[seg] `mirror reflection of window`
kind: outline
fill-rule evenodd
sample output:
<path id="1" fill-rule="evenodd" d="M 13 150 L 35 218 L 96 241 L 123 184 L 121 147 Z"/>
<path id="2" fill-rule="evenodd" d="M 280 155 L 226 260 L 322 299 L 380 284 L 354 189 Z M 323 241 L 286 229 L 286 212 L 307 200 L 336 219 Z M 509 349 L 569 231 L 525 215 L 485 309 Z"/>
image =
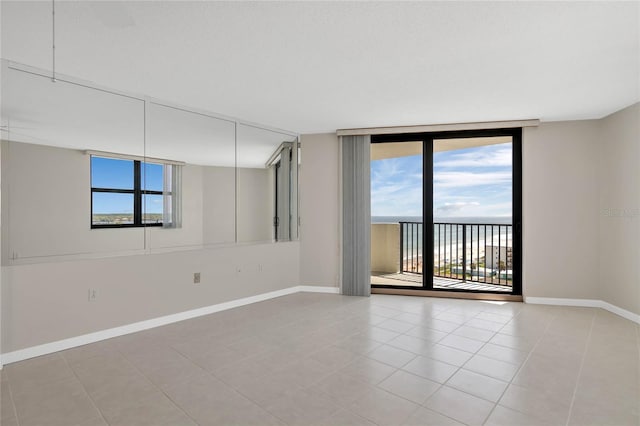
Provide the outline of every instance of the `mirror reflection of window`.
<path id="1" fill-rule="evenodd" d="M 296 240 L 298 236 L 298 139 L 296 135 L 284 133 L 280 131 L 239 123 L 237 129 L 237 156 L 236 171 L 237 183 L 236 200 L 237 222 L 237 241 L 242 243 L 255 242 L 275 242 Z"/>
<path id="2" fill-rule="evenodd" d="M 289 241 L 297 238 L 297 188 L 298 154 L 298 142 L 283 142 L 273 155 L 270 163 L 274 176 L 274 237 L 275 241 Z"/>
<path id="3" fill-rule="evenodd" d="M 92 195 L 91 214 L 91 228 L 139 227 L 146 226 L 181 227 L 180 216 L 181 207 L 179 179 L 181 165 L 167 164 L 130 159 L 114 158 L 103 156 L 91 155 L 91 191 Z"/>
<path id="4" fill-rule="evenodd" d="M 91 221 L 92 227 L 134 225 L 134 161 L 91 156 L 91 181 L 92 203 Z"/>

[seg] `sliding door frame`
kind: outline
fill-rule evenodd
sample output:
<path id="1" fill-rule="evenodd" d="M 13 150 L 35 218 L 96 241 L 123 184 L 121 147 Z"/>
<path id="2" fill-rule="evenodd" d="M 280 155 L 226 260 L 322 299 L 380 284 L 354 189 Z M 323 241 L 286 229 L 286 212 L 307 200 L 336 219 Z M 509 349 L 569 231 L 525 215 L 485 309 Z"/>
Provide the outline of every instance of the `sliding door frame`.
<path id="1" fill-rule="evenodd" d="M 422 287 L 379 284 L 371 284 L 372 289 L 391 289 L 450 293 L 492 294 L 510 296 L 522 296 L 522 128 L 502 128 L 498 129 L 470 130 L 416 133 L 371 135 L 371 143 L 408 142 L 423 141 L 423 229 L 422 242 L 423 280 Z M 511 136 L 512 141 L 512 263 L 513 278 L 511 293 L 489 291 L 433 288 L 433 270 L 434 266 L 433 253 L 434 246 L 433 223 L 433 148 L 434 140 L 461 138 L 492 137 L 498 136 Z"/>

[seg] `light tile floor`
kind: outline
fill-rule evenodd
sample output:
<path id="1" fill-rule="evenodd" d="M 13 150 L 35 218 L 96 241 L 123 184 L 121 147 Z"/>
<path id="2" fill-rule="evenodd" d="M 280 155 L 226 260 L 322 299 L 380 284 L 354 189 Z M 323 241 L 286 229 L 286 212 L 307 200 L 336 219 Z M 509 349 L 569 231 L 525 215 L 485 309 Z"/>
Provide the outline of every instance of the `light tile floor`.
<path id="1" fill-rule="evenodd" d="M 640 425 L 640 326 L 600 309 L 380 295 L 364 298 L 322 294 L 300 293 L 5 366 L 0 375 L 1 395 L 0 423 L 4 426 L 185 425 L 565 425 Z"/>

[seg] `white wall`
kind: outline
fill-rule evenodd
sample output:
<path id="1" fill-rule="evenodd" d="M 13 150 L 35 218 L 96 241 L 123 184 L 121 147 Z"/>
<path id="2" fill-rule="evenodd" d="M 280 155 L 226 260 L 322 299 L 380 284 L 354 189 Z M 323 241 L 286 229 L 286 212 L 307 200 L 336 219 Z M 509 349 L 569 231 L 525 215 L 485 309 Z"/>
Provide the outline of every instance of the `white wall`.
<path id="1" fill-rule="evenodd" d="M 598 299 L 598 173 L 597 160 L 600 141 L 598 135 L 599 124 L 597 120 L 581 121 L 541 123 L 539 127 L 525 128 L 523 134 L 523 292 L 526 297 L 539 297 L 585 299 Z"/>
<path id="2" fill-rule="evenodd" d="M 400 225 L 397 223 L 376 223 L 371 225 L 371 270 L 375 272 L 396 273 L 400 271 L 401 267 L 401 263 L 399 259 L 400 235 Z"/>
<path id="3" fill-rule="evenodd" d="M 179 229 L 146 228 L 146 249 L 144 228 L 90 230 L 90 182 L 88 157 L 82 151 L 28 144 L 3 142 L 1 151 L 2 199 L 2 242 L 3 246 L 1 318 L 3 330 L 1 344 L 4 353 L 118 326 L 299 285 L 299 242 L 255 245 L 231 245 L 203 248 L 203 236 L 210 240 L 204 243 L 235 242 L 235 169 L 186 165 L 183 171 L 183 227 Z M 245 239 L 270 241 L 273 185 L 266 169 L 238 169 L 243 184 L 237 188 Z M 88 302 L 89 289 L 97 289 L 98 301 Z M 186 250 L 169 252 L 153 251 L 173 247 L 190 248 Z M 193 272 L 201 272 L 201 284 L 193 284 Z M 8 259 L 5 253 L 16 251 L 19 256 L 17 260 Z"/>
<path id="4" fill-rule="evenodd" d="M 340 255 L 339 219 L 340 215 L 339 188 L 339 142 L 336 134 L 314 134 L 301 136 L 300 199 L 300 212 L 301 222 L 300 233 L 301 285 L 339 286 L 339 276 L 341 264 Z"/>
<path id="5" fill-rule="evenodd" d="M 235 241 L 235 168 L 229 167 L 205 167 L 203 171 L 203 192 L 209 195 L 203 199 L 203 242 L 205 245 L 221 243 L 231 243 Z"/>
<path id="6" fill-rule="evenodd" d="M 274 197 L 274 185 L 271 169 L 238 168 L 237 178 L 238 182 L 237 199 L 237 236 L 239 242 L 272 241 L 273 237 Z"/>
<path id="7" fill-rule="evenodd" d="M 138 255 L 64 262 L 30 264 L 4 267 L 2 310 L 3 339 L 2 348 L 5 353 L 33 346 L 149 319 L 299 285 L 299 242 L 241 246 L 145 255 Z M 88 302 L 88 288 L 97 289 L 97 301 Z M 201 284 L 192 284 L 193 272 L 201 272 Z"/>
<path id="8" fill-rule="evenodd" d="M 640 104 L 635 104 L 600 120 L 542 123 L 539 128 L 525 128 L 523 145 L 524 215 L 524 296 L 558 298 L 602 300 L 640 316 L 640 190 Z"/>
<path id="9" fill-rule="evenodd" d="M 597 159 L 600 174 L 599 199 L 599 255 L 598 259 L 599 271 L 598 280 L 599 298 L 614 305 L 640 315 L 640 102 L 630 107 L 615 113 L 603 119 L 599 135 L 599 149 Z"/>

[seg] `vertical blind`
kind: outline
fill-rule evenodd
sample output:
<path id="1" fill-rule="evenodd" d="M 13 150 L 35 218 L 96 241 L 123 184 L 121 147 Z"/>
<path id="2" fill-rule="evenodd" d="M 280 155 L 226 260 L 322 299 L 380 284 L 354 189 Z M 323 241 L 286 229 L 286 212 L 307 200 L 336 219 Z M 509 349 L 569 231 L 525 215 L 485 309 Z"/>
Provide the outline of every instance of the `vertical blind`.
<path id="1" fill-rule="evenodd" d="M 370 136 L 365 135 L 361 136 L 341 136 L 342 154 L 342 190 L 343 194 L 342 207 L 342 294 L 356 296 L 370 296 L 370 290 L 370 178 Z"/>

